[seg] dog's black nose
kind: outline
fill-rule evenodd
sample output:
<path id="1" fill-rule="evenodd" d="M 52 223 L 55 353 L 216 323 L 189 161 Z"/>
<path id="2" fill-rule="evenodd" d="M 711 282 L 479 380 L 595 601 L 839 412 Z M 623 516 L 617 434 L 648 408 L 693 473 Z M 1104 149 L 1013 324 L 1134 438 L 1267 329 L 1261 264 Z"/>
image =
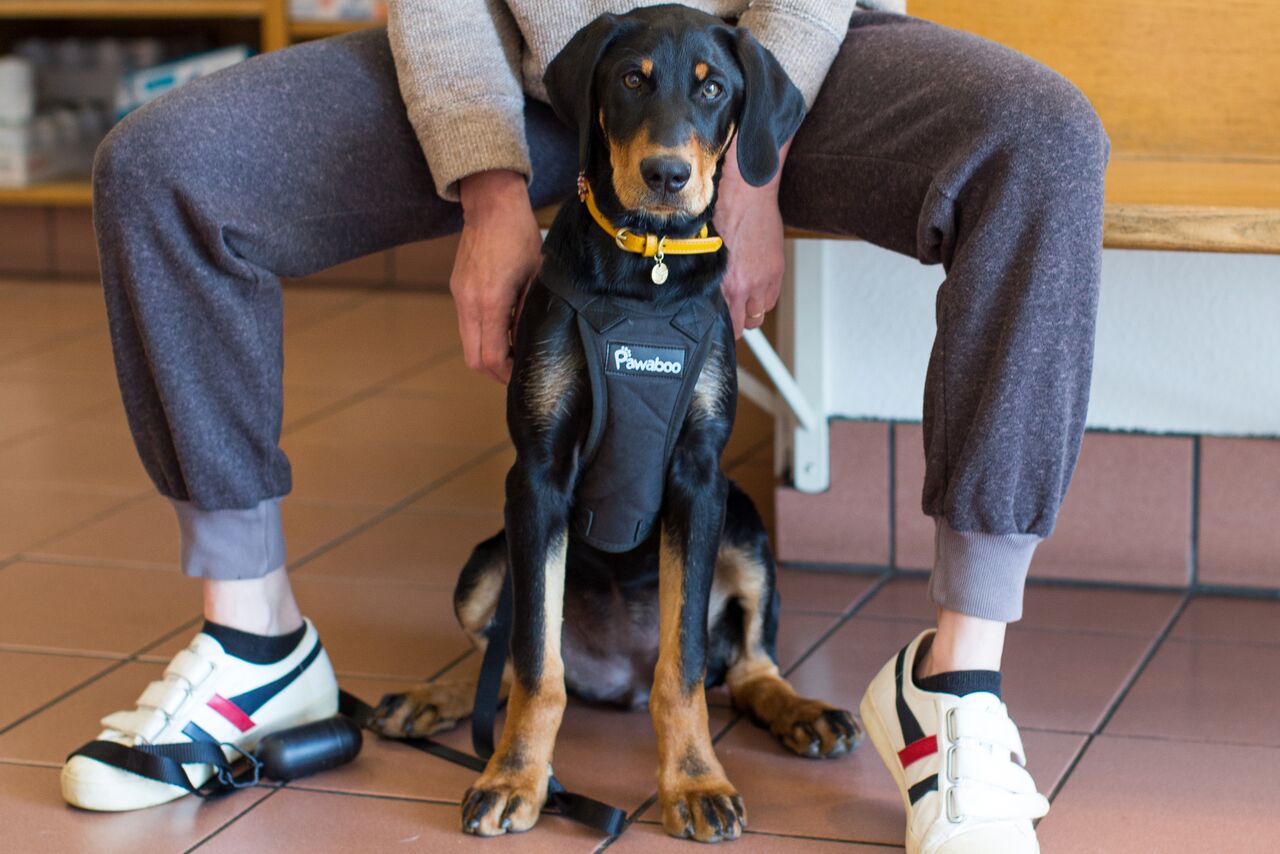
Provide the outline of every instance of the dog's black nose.
<path id="1" fill-rule="evenodd" d="M 689 163 L 677 157 L 664 155 L 646 157 L 639 165 L 642 175 L 647 185 L 656 192 L 677 192 L 685 186 L 691 176 L 691 167 Z"/>

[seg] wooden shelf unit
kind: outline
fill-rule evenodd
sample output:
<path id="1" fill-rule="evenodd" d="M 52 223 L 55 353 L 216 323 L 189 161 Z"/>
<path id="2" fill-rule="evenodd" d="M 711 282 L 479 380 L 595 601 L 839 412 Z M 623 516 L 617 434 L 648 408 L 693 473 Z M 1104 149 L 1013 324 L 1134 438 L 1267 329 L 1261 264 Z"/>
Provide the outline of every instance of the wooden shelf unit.
<path id="1" fill-rule="evenodd" d="M 79 206 L 89 206 L 92 202 L 91 186 L 88 180 L 78 181 L 58 181 L 41 183 L 26 187 L 12 188 L 0 187 L 0 205 L 27 206 L 54 206 L 58 207 Z"/>
<path id="2" fill-rule="evenodd" d="M 267 14 L 269 7 L 278 5 L 276 0 L 0 0 L 0 18 L 43 19 L 162 19 L 185 18 L 256 18 Z"/>
<path id="3" fill-rule="evenodd" d="M 307 40 L 341 35 L 383 25 L 384 21 L 367 21 L 345 20 L 326 21 L 320 20 L 290 20 L 288 24 L 288 30 L 291 43 Z"/>
<path id="4" fill-rule="evenodd" d="M 265 52 L 302 41 L 339 35 L 381 25 L 383 21 L 351 21 L 289 20 L 288 15 L 288 0 L 0 0 L 0 25 L 7 20 L 36 21 L 100 20 L 105 21 L 141 20 L 240 20 L 257 21 L 259 28 L 259 49 Z M 0 187 L 0 206 L 89 206 L 93 198 L 88 180 L 62 179 L 26 187 L 14 188 Z"/>

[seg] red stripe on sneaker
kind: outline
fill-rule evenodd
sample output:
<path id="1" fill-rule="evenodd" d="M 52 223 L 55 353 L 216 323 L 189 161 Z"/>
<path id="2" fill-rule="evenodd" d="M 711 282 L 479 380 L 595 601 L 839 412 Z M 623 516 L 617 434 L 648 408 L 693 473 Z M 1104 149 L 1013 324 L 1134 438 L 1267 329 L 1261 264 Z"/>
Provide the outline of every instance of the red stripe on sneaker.
<path id="1" fill-rule="evenodd" d="M 936 753 L 938 749 L 936 736 L 928 736 L 912 743 L 903 748 L 898 755 L 904 769 L 919 760 Z"/>
<path id="2" fill-rule="evenodd" d="M 218 713 L 235 726 L 242 732 L 246 732 L 254 727 L 255 723 L 236 705 L 220 695 L 214 695 L 208 702 L 208 706 Z"/>

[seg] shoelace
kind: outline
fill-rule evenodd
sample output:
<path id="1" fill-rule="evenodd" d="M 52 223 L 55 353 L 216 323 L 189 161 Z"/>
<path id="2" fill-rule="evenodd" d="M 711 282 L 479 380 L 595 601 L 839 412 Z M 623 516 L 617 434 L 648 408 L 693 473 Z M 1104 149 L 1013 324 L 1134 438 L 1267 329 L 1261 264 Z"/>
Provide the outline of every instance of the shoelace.
<path id="1" fill-rule="evenodd" d="M 969 819 L 1037 819 L 1049 811 L 1049 801 L 1036 790 L 1034 781 L 1025 768 L 1025 754 L 1019 733 L 1003 705 L 962 705 L 949 709 L 945 717 L 946 734 L 950 746 L 944 758 L 942 770 L 949 784 L 946 793 L 946 815 L 953 824 Z"/>
<path id="2" fill-rule="evenodd" d="M 197 651 L 198 644 L 192 646 L 178 653 L 170 663 L 161 680 L 151 682 L 139 697 L 133 710 L 115 712 L 102 719 L 102 725 L 126 738 L 136 739 L 140 744 L 151 744 L 163 733 L 173 720 L 188 711 L 195 692 L 217 669 L 215 662 Z"/>

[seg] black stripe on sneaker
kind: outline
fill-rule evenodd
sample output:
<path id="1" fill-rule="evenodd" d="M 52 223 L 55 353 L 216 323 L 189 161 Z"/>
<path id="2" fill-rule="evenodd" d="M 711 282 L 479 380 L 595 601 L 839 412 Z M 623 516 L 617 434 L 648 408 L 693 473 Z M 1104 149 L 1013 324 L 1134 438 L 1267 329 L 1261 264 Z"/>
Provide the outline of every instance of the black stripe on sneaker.
<path id="1" fill-rule="evenodd" d="M 895 667 L 895 684 L 896 690 L 895 705 L 905 745 L 909 745 L 926 737 L 917 719 L 905 700 L 904 691 L 905 660 L 908 647 L 904 647 L 897 656 Z"/>
<path id="2" fill-rule="evenodd" d="M 236 706 L 249 717 L 299 677 L 317 658 L 322 648 L 321 642 L 317 641 L 314 647 L 300 663 L 279 679 L 229 699 Z"/>
<path id="3" fill-rule="evenodd" d="M 187 736 L 194 743 L 202 742 L 217 743 L 216 739 L 206 731 L 193 722 L 189 722 L 182 730 L 183 734 Z"/>
<path id="4" fill-rule="evenodd" d="M 938 785 L 938 778 L 937 774 L 933 774 L 914 785 L 909 788 L 908 794 L 911 804 L 913 805 L 926 794 L 930 792 L 937 791 Z"/>

